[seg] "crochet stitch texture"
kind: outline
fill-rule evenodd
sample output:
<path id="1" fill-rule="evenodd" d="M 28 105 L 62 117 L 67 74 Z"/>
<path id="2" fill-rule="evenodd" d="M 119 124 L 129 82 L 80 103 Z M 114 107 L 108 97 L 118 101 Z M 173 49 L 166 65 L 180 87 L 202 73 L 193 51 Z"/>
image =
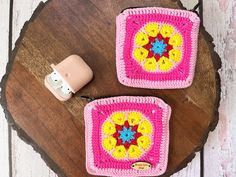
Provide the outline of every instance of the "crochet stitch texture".
<path id="1" fill-rule="evenodd" d="M 86 146 L 86 167 L 88 172 L 95 175 L 118 176 L 154 176 L 163 174 L 166 170 L 168 158 L 169 132 L 169 120 L 171 112 L 171 108 L 165 103 L 162 100 L 155 97 L 142 97 L 123 96 L 117 97 L 96 100 L 85 106 L 85 124 Z M 144 170 L 139 170 L 132 168 L 132 165 L 137 162 L 146 162 L 150 164 L 151 168 Z"/>
<path id="2" fill-rule="evenodd" d="M 151 7 L 149 8 L 142 8 L 128 9 L 124 11 L 117 17 L 116 22 L 117 29 L 116 34 L 116 63 L 118 78 L 121 83 L 127 86 L 146 88 L 155 88 L 159 89 L 168 88 L 182 88 L 190 86 L 193 80 L 196 60 L 197 48 L 197 42 L 199 26 L 200 21 L 198 16 L 193 12 L 182 10 Z"/>

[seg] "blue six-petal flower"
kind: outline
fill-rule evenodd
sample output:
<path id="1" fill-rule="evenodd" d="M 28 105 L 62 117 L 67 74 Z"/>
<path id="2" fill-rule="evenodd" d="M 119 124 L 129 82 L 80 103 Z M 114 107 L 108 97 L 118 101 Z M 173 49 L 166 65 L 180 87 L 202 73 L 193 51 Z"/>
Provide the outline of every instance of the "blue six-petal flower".
<path id="1" fill-rule="evenodd" d="M 152 50 L 154 53 L 154 55 L 158 53 L 161 57 L 164 51 L 165 53 L 166 51 L 165 47 L 168 45 L 164 43 L 164 40 L 159 41 L 156 37 L 155 42 L 153 42 L 151 43 L 152 47 L 150 50 Z"/>
<path id="2" fill-rule="evenodd" d="M 123 127 L 123 130 L 117 132 L 121 133 L 119 134 L 121 135 L 117 138 L 122 140 L 122 144 L 124 144 L 126 142 L 130 143 L 131 140 L 135 139 L 134 136 L 135 132 L 132 131 L 132 127 L 128 127 L 130 128 L 128 129 L 125 127 Z"/>

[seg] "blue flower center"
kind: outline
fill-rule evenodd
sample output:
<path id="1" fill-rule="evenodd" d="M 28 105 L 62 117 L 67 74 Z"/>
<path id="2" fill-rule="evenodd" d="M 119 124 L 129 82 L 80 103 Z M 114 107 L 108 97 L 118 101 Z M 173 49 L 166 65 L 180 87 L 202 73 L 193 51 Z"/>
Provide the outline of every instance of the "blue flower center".
<path id="1" fill-rule="evenodd" d="M 159 41 L 156 37 L 155 42 L 153 42 L 151 43 L 152 47 L 150 50 L 152 50 L 154 52 L 154 56 L 155 54 L 159 54 L 161 57 L 163 53 L 164 52 L 168 51 L 164 48 L 168 45 L 164 43 L 164 40 Z"/>
<path id="2" fill-rule="evenodd" d="M 124 144 L 126 142 L 130 143 L 131 140 L 135 139 L 134 136 L 135 132 L 132 131 L 132 127 L 129 127 L 128 129 L 125 127 L 123 127 L 123 130 L 117 132 L 121 133 L 119 134 L 121 135 L 117 138 L 122 140 L 122 144 Z"/>

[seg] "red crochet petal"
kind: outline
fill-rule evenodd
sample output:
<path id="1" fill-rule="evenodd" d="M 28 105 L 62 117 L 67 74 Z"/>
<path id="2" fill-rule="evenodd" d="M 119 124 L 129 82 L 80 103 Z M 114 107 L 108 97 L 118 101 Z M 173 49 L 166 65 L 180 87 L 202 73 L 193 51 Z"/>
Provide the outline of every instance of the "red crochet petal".
<path id="1" fill-rule="evenodd" d="M 137 140 L 135 139 L 133 140 L 131 140 L 130 145 L 132 144 L 133 145 L 137 145 Z"/>
<path id="2" fill-rule="evenodd" d="M 165 37 L 167 38 L 164 38 L 164 41 L 167 45 L 168 43 L 170 38 L 169 37 Z"/>
<path id="3" fill-rule="evenodd" d="M 153 51 L 149 51 L 147 58 L 152 58 L 154 56 L 154 52 Z"/>
<path id="4" fill-rule="evenodd" d="M 157 53 L 154 57 L 156 60 L 157 62 L 160 58 L 160 55 L 158 54 Z"/>
<path id="5" fill-rule="evenodd" d="M 153 37 L 149 36 L 149 42 L 154 42 L 156 37 Z"/>
<path id="6" fill-rule="evenodd" d="M 117 146 L 122 145 L 122 141 L 123 140 L 119 139 L 117 141 L 117 145 L 116 143 Z"/>
<path id="7" fill-rule="evenodd" d="M 151 48 L 152 48 L 152 44 L 150 43 L 147 44 L 142 47 L 148 50 Z"/>
<path id="8" fill-rule="evenodd" d="M 131 145 L 127 142 L 126 143 L 125 141 L 124 146 L 127 150 L 130 146 Z"/>
<path id="9" fill-rule="evenodd" d="M 165 52 L 161 55 L 164 56 L 167 58 L 169 58 L 169 56 L 168 52 Z"/>
<path id="10" fill-rule="evenodd" d="M 137 132 L 138 125 L 136 125 L 132 127 L 132 131 L 135 132 Z"/>
<path id="11" fill-rule="evenodd" d="M 157 35 L 157 38 L 160 42 L 163 38 L 163 37 L 160 33 Z"/>
<path id="12" fill-rule="evenodd" d="M 164 48 L 168 51 L 169 51 L 173 49 L 173 46 L 169 44 Z"/>
<path id="13" fill-rule="evenodd" d="M 142 133 L 137 132 L 137 133 L 134 134 L 135 139 L 140 138 L 138 137 L 142 136 Z"/>
<path id="14" fill-rule="evenodd" d="M 130 127 L 128 121 L 126 120 L 124 124 L 124 126 L 128 129 Z"/>
<path id="15" fill-rule="evenodd" d="M 117 132 L 118 131 L 122 131 L 123 130 L 123 126 L 115 124 L 117 125 L 115 125 L 116 127 Z"/>
<path id="16" fill-rule="evenodd" d="M 117 140 L 120 135 L 120 133 L 119 132 L 115 132 L 113 135 L 114 139 L 115 137 Z"/>

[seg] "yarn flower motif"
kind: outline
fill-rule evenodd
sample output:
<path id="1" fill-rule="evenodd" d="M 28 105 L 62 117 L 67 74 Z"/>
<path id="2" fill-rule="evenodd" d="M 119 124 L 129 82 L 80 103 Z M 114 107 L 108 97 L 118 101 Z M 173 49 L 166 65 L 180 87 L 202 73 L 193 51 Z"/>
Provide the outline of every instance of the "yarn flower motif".
<path id="1" fill-rule="evenodd" d="M 172 25 L 166 24 L 159 24 L 155 22 L 151 22 L 146 24 L 143 28 L 136 33 L 135 38 L 135 47 L 133 52 L 133 56 L 136 61 L 142 66 L 145 71 L 151 72 L 155 72 L 159 71 L 166 72 L 171 70 L 175 65 L 181 61 L 182 54 L 180 49 L 183 43 L 182 35 L 176 31 Z"/>
<path id="2" fill-rule="evenodd" d="M 102 128 L 102 146 L 110 155 L 116 159 L 136 159 L 146 152 L 151 147 L 152 141 L 151 137 L 153 130 L 152 125 L 148 119 L 143 116 L 140 112 L 134 111 L 125 112 L 119 111 L 121 112 L 115 112 L 103 123 Z"/>

